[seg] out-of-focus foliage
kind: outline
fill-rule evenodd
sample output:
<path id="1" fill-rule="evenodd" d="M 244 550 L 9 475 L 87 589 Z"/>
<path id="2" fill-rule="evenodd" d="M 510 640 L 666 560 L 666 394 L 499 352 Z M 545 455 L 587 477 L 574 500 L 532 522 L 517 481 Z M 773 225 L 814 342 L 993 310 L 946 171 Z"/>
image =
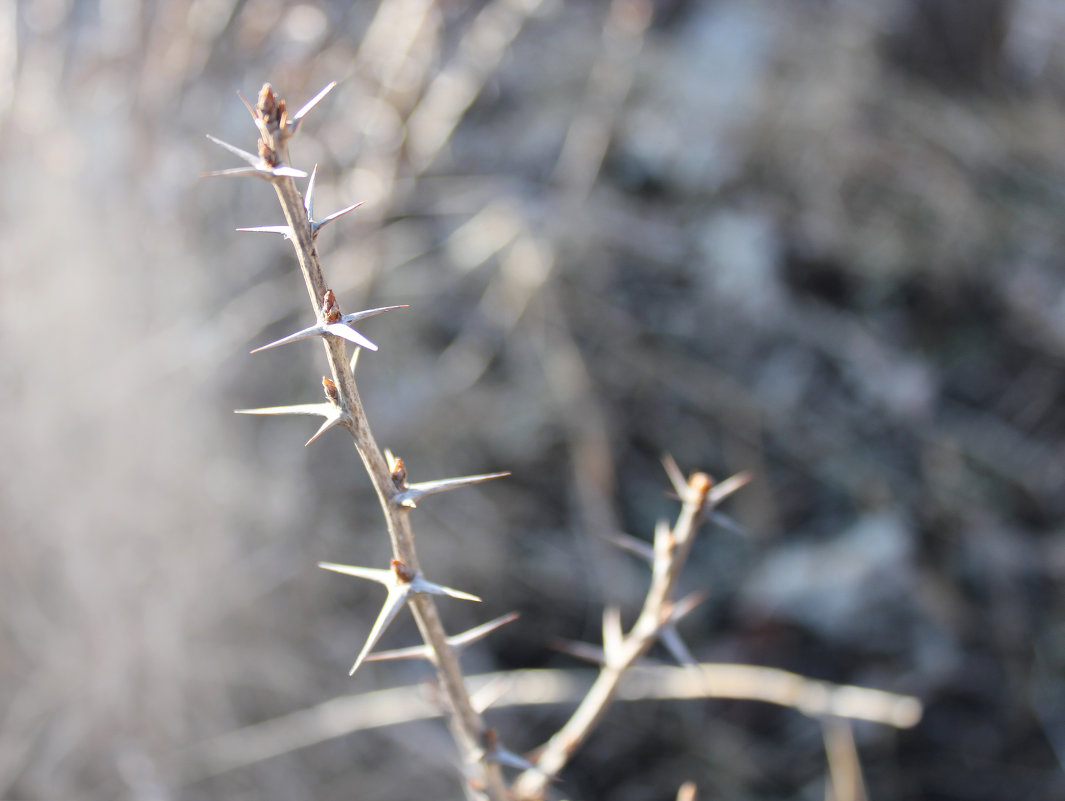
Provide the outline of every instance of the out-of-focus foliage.
<path id="1" fill-rule="evenodd" d="M 374 498 L 344 436 L 301 447 L 313 429 L 289 420 L 233 418 L 231 408 L 317 401 L 324 360 L 312 342 L 249 357 L 247 350 L 308 323 L 305 292 L 285 242 L 231 229 L 280 222 L 266 184 L 199 180 L 199 172 L 232 165 L 204 132 L 252 149 L 255 132 L 237 97 L 269 80 L 297 106 L 333 79 L 341 82 L 292 147 L 298 167 L 320 164 L 319 211 L 366 200 L 357 215 L 321 234 L 319 250 L 344 310 L 409 302 L 413 308 L 365 324 L 381 352 L 362 356 L 357 377 L 379 440 L 405 458 L 412 480 L 507 469 L 513 479 L 426 502 L 416 511 L 422 558 L 437 580 L 477 592 L 485 605 L 444 609 L 455 631 L 515 608 L 524 617 L 463 657 L 471 670 L 572 663 L 548 648 L 553 637 L 594 638 L 604 601 L 633 612 L 646 583 L 640 568 L 593 536 L 618 529 L 649 538 L 657 517 L 673 512 L 658 458 L 668 450 L 684 468 L 758 474 L 729 510 L 748 534 L 710 528 L 697 546 L 690 584 L 713 592 L 681 632 L 699 659 L 757 663 L 916 694 L 928 702 L 923 723 L 907 733 L 856 729 L 870 797 L 966 800 L 1062 798 L 1065 719 L 1062 513 L 1065 505 L 1065 14 L 1056 0 L 614 0 L 392 0 L 356 3 L 21 0 L 0 5 L 0 455 L 0 797 L 25 799 L 458 798 L 452 746 L 439 722 L 352 735 L 205 779 L 189 772 L 183 750 L 202 739 L 349 693 L 426 679 L 421 668 L 370 665 L 346 678 L 378 595 L 315 570 L 316 560 L 385 564 L 388 550 Z M 819 725 L 789 710 L 711 701 L 617 706 L 561 785 L 575 798 L 666 799 L 688 778 L 709 798 L 822 798 L 826 769 Z M 562 711 L 490 713 L 513 749 L 532 748 L 562 720 Z M 414 641 L 409 621 L 386 636 L 385 648 Z"/>

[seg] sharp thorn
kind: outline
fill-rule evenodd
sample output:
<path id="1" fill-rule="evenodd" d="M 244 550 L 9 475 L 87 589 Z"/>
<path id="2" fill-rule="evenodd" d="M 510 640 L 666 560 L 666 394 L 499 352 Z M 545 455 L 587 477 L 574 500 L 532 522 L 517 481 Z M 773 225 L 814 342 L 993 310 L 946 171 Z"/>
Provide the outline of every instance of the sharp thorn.
<path id="1" fill-rule="evenodd" d="M 207 133 L 207 138 L 248 163 L 257 169 L 261 169 L 262 159 L 258 156 L 241 149 Z"/>
<path id="2" fill-rule="evenodd" d="M 519 617 L 518 612 L 513 612 L 453 636 L 447 638 L 449 645 L 456 650 L 460 650 L 484 638 L 501 627 L 513 621 Z M 422 645 L 380 652 L 368 656 L 365 661 L 385 661 L 396 660 L 429 659 L 430 653 L 429 646 Z"/>
<path id="3" fill-rule="evenodd" d="M 341 423 L 343 418 L 339 413 L 334 416 L 326 419 L 312 437 L 305 443 L 305 447 L 308 446 L 317 440 L 326 432 Z"/>
<path id="4" fill-rule="evenodd" d="M 311 415 L 329 417 L 335 413 L 335 407 L 328 403 L 316 403 L 312 404 L 297 404 L 285 406 L 233 410 L 235 413 L 257 415 Z"/>
<path id="5" fill-rule="evenodd" d="M 311 226 L 313 235 L 317 235 L 320 230 L 328 224 L 365 205 L 365 201 L 361 201 L 331 214 L 319 221 L 312 221 Z"/>
<path id="6" fill-rule="evenodd" d="M 252 117 L 253 121 L 258 125 L 258 114 L 255 108 L 242 92 L 239 89 L 237 92 L 238 96 Z"/>
<path id="7" fill-rule="evenodd" d="M 353 675 L 366 658 L 372 649 L 377 643 L 384 632 L 410 597 L 410 588 L 406 585 L 396 585 L 390 588 L 388 595 L 366 641 L 355 662 L 349 672 L 349 676 Z"/>
<path id="8" fill-rule="evenodd" d="M 213 177 L 238 177 L 249 176 L 267 180 L 272 180 L 270 175 L 254 167 L 242 167 L 240 168 L 234 168 L 204 172 L 200 173 L 200 177 L 206 178 Z"/>
<path id="9" fill-rule="evenodd" d="M 304 207 L 308 221 L 311 221 L 313 233 L 313 200 L 315 189 L 318 166 L 316 163 L 309 178 L 304 202 Z"/>
<path id="10" fill-rule="evenodd" d="M 315 96 L 301 107 L 292 118 L 292 130 L 295 132 L 303 118 L 336 87 L 337 82 L 333 81 L 327 85 Z"/>
<path id="11" fill-rule="evenodd" d="M 508 472 L 497 473 L 476 475 L 416 483 L 393 496 L 392 503 L 410 508 L 415 508 L 418 501 L 423 497 L 465 487 L 512 475 Z"/>
<path id="12" fill-rule="evenodd" d="M 322 569 L 345 575 L 361 578 L 383 584 L 391 588 L 395 583 L 393 570 L 350 565 L 328 562 L 320 562 L 316 565 Z"/>
<path id="13" fill-rule="evenodd" d="M 287 166 L 280 166 L 278 167 L 269 168 L 268 171 L 271 175 L 284 177 L 301 178 L 307 177 L 307 173 L 303 170 Z"/>
<path id="14" fill-rule="evenodd" d="M 325 326 L 316 325 L 304 329 L 255 349 L 251 351 L 252 354 L 279 347 L 283 345 L 317 336 L 322 336 L 325 331 Z"/>
<path id="15" fill-rule="evenodd" d="M 337 323 L 332 323 L 322 326 L 325 332 L 341 338 L 367 349 L 375 352 L 379 349 L 377 345 L 357 331 L 344 323 L 339 322 Z"/>
<path id="16" fill-rule="evenodd" d="M 292 229 L 286 225 L 274 225 L 270 226 L 245 227 L 234 229 L 239 232 L 258 232 L 280 234 L 287 238 L 292 239 Z"/>

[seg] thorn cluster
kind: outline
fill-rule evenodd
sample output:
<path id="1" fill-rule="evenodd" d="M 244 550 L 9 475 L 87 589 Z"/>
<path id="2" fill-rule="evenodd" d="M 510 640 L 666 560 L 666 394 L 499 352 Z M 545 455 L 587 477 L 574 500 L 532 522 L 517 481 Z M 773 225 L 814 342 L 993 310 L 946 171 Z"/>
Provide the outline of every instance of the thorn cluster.
<path id="1" fill-rule="evenodd" d="M 520 616 L 517 612 L 511 612 L 468 630 L 459 634 L 448 637 L 448 643 L 455 651 L 461 651 L 470 645 L 482 639 L 503 626 L 515 620 Z M 432 661 L 432 649 L 427 645 L 422 645 L 373 653 L 367 655 L 364 660 L 368 662 L 381 661 L 422 660 Z"/>
<path id="2" fill-rule="evenodd" d="M 266 415 L 287 415 L 320 416 L 325 418 L 318 430 L 304 445 L 310 445 L 322 436 L 325 432 L 338 425 L 350 427 L 352 423 L 351 415 L 341 406 L 335 383 L 329 377 L 322 377 L 323 389 L 327 399 L 325 403 L 305 404 L 298 404 L 283 406 L 234 410 L 239 414 Z"/>
<path id="3" fill-rule="evenodd" d="M 327 290 L 324 294 L 320 321 L 311 326 L 252 350 L 253 354 L 298 341 L 318 337 L 334 336 L 352 343 L 359 347 L 374 351 L 378 351 L 378 346 L 352 327 L 356 322 L 390 311 L 407 308 L 407 305 L 396 305 L 365 310 L 344 315 L 340 313 L 335 296 L 331 290 Z"/>
<path id="4" fill-rule="evenodd" d="M 385 586 L 389 592 L 365 643 L 348 674 L 354 674 L 401 609 L 416 594 L 442 595 L 464 600 L 480 602 L 480 597 L 430 582 L 419 573 L 412 571 L 400 560 L 393 558 L 390 569 L 380 569 L 324 562 L 317 564 L 320 568 L 377 582 Z"/>
<path id="5" fill-rule="evenodd" d="M 257 104 L 253 107 L 244 95 L 238 92 L 239 97 L 248 109 L 261 136 L 257 144 L 257 154 L 253 154 L 209 135 L 209 139 L 245 161 L 249 166 L 205 173 L 204 176 L 255 176 L 273 181 L 280 178 L 302 178 L 307 176 L 306 172 L 282 164 L 279 152 L 272 144 L 278 137 L 283 144 L 296 133 L 304 117 L 336 86 L 336 82 L 331 82 L 289 120 L 284 100 L 277 97 L 269 83 L 263 85 L 258 97 Z"/>
<path id="6" fill-rule="evenodd" d="M 314 217 L 313 210 L 313 201 L 318 167 L 316 164 L 310 176 L 304 200 L 304 208 L 310 228 L 312 239 L 316 239 L 320 230 L 328 224 L 363 206 L 365 202 L 363 201 L 350 205 L 319 220 Z M 244 232 L 257 232 L 281 234 L 287 239 L 292 239 L 294 235 L 290 225 L 273 225 L 238 228 L 237 231 Z"/>

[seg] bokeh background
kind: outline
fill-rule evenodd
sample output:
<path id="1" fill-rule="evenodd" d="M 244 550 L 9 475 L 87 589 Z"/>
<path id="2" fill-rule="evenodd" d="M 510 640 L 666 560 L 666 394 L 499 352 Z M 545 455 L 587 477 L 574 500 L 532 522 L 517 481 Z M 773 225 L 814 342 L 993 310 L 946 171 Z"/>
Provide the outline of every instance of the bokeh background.
<path id="1" fill-rule="evenodd" d="M 694 551 L 685 586 L 712 592 L 681 630 L 698 659 L 759 664 L 921 696 L 927 713 L 914 730 L 854 729 L 870 799 L 1056 799 L 1065 796 L 1065 609 L 1059 589 L 1065 566 L 1065 7 L 1055 0 L 401 0 L 291 3 L 278 0 L 7 0 L 0 12 L 0 799 L 460 798 L 453 748 L 440 721 L 351 734 L 205 778 L 186 757 L 197 743 L 346 694 L 427 680 L 425 668 L 369 665 L 347 678 L 381 591 L 316 569 L 317 560 L 383 565 L 388 548 L 376 504 L 350 443 L 339 433 L 305 449 L 312 420 L 234 418 L 232 408 L 319 401 L 323 353 L 308 343 L 250 357 L 248 349 L 309 323 L 306 295 L 287 242 L 232 229 L 281 222 L 267 184 L 198 176 L 236 163 L 205 132 L 253 150 L 256 135 L 235 91 L 252 96 L 267 79 L 296 107 L 333 79 L 341 81 L 292 146 L 296 166 L 320 165 L 319 212 L 366 200 L 363 210 L 322 233 L 318 249 L 344 310 L 406 302 L 412 307 L 365 324 L 382 351 L 362 356 L 357 377 L 379 441 L 404 457 L 413 479 L 510 469 L 507 481 L 425 502 L 414 521 L 432 578 L 483 595 L 485 604 L 442 607 L 454 631 L 514 609 L 522 619 L 464 657 L 470 671 L 579 664 L 549 647 L 559 637 L 596 641 L 603 603 L 620 603 L 629 621 L 646 588 L 643 568 L 595 536 L 620 530 L 648 540 L 657 519 L 674 513 L 660 456 L 721 477 L 749 468 L 757 478 L 726 507 L 743 532 L 709 526 Z M 582 799 L 667 799 L 691 779 L 706 799 L 822 799 L 827 779 L 820 725 L 796 712 L 742 701 L 619 705 L 565 775 L 558 791 Z M 537 746 L 568 709 L 489 713 L 515 751 Z M 415 629 L 405 614 L 383 644 L 412 644 Z"/>

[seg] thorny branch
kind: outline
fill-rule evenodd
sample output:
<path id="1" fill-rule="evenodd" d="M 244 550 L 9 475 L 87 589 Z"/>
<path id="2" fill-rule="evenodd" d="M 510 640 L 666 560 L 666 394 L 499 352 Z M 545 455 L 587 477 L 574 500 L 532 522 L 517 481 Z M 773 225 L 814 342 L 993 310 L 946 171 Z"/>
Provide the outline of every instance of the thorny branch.
<path id="1" fill-rule="evenodd" d="M 320 327 L 335 323 L 335 300 L 325 280 L 315 245 L 315 225 L 294 180 L 303 173 L 289 167 L 288 140 L 292 137 L 306 112 L 324 96 L 325 90 L 290 119 L 284 101 L 275 94 L 270 84 L 264 84 L 254 107 L 245 100 L 260 134 L 257 160 L 243 156 L 252 166 L 241 170 L 240 174 L 254 174 L 269 180 L 276 192 L 286 220 L 288 237 L 292 243 Z M 328 399 L 338 407 L 338 424 L 349 430 L 380 501 L 395 559 L 412 577 L 422 575 L 409 518 L 410 507 L 395 499 L 401 492 L 368 424 L 346 351 L 345 339 L 332 334 L 322 337 L 331 372 L 334 392 Z M 422 637 L 430 650 L 466 766 L 475 773 L 469 777 L 468 793 L 477 799 L 483 793 L 493 801 L 502 801 L 507 797 L 499 765 L 485 759 L 488 730 L 471 703 L 456 655 L 450 644 L 434 603 L 426 592 L 411 592 L 408 600 Z"/>

